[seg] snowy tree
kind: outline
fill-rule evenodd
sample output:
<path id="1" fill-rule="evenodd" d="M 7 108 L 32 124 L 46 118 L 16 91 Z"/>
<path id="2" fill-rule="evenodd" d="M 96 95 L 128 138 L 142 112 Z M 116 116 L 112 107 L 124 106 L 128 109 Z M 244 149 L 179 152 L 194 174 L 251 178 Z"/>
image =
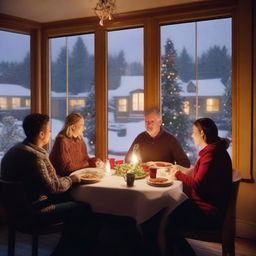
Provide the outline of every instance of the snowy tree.
<path id="1" fill-rule="evenodd" d="M 90 86 L 94 78 L 94 75 L 92 71 L 93 69 L 94 63 L 91 63 L 91 60 L 90 55 L 81 37 L 78 37 L 71 54 L 69 61 L 69 91 L 75 94 L 82 92 L 89 92 L 90 90 Z"/>
<path id="2" fill-rule="evenodd" d="M 228 53 L 228 49 L 224 46 L 221 48 L 220 46 L 214 45 L 215 46 L 211 47 L 204 53 L 202 55 L 199 59 L 199 79 L 221 78 L 223 83 L 225 84 L 231 71 L 231 57 Z"/>
<path id="3" fill-rule="evenodd" d="M 225 127 L 223 127 L 224 129 L 228 131 L 228 132 L 227 136 L 230 137 L 232 136 L 232 86 L 231 75 L 230 75 L 225 85 L 225 94 L 223 98 L 224 98 L 223 102 L 224 116 L 223 120 L 224 118 Z"/>
<path id="4" fill-rule="evenodd" d="M 143 65 L 139 62 L 135 62 L 137 61 L 130 63 L 127 65 L 127 68 L 126 75 L 133 76 L 143 76 L 144 73 L 144 69 Z"/>
<path id="5" fill-rule="evenodd" d="M 184 47 L 181 52 L 177 59 L 177 70 L 179 74 L 179 77 L 182 81 L 187 82 L 190 80 L 193 80 L 195 77 L 195 65 L 193 61 L 191 56 L 188 53 L 185 47 Z"/>
<path id="6" fill-rule="evenodd" d="M 86 129 L 85 132 L 85 136 L 88 140 L 89 143 L 88 147 L 88 151 L 93 154 L 94 154 L 95 150 L 96 135 L 95 132 L 96 131 L 95 126 L 96 119 L 95 118 L 95 91 L 93 86 L 90 87 L 92 88 L 87 98 L 86 102 L 86 106 L 82 112 L 83 117 L 84 115 Z"/>
<path id="7" fill-rule="evenodd" d="M 22 141 L 24 138 L 25 137 L 23 131 L 18 127 L 17 120 L 12 116 L 7 116 L 2 119 L 3 127 L 0 133 L 0 139 L 1 143 L 0 146 L 0 150 L 1 152 L 5 152 L 11 147 L 18 142 Z"/>
<path id="8" fill-rule="evenodd" d="M 66 90 L 66 49 L 67 48 L 63 47 L 61 48 L 56 61 L 54 62 L 52 62 L 52 75 L 51 79 L 52 79 L 51 89 L 56 92 L 65 92 Z"/>
<path id="9" fill-rule="evenodd" d="M 176 69 L 176 61 L 175 59 L 176 55 L 176 51 L 172 42 L 170 39 L 168 39 L 165 46 L 165 52 L 162 57 L 161 66 L 161 75 L 162 97 L 162 109 L 163 127 L 171 132 L 180 142 L 186 152 L 193 152 L 191 146 L 191 123 L 188 116 L 183 112 L 184 98 L 180 96 L 181 89 L 177 81 L 178 73 Z"/>
<path id="10" fill-rule="evenodd" d="M 126 67 L 127 69 L 127 64 L 125 59 L 125 55 L 123 50 L 121 50 L 117 56 L 111 56 L 111 54 L 108 58 L 108 88 L 111 90 L 118 88 L 120 86 L 121 76 L 125 75 Z"/>

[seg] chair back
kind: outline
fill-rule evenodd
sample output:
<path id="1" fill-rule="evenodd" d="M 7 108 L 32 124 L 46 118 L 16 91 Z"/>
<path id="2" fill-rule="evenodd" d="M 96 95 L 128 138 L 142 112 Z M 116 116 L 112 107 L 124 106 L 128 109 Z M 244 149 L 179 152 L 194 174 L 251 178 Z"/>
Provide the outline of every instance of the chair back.
<path id="1" fill-rule="evenodd" d="M 222 240 L 224 241 L 235 237 L 236 229 L 235 231 L 236 223 L 236 205 L 238 196 L 238 192 L 239 188 L 240 180 L 238 180 L 232 183 L 231 192 L 228 204 L 227 209 L 224 220 L 222 230 Z"/>
<path id="2" fill-rule="evenodd" d="M 20 181 L 9 181 L 0 179 L 0 192 L 2 199 L 3 204 L 6 211 L 7 216 L 8 220 L 8 224 L 21 231 L 26 232 L 26 230 L 31 230 L 32 226 L 34 228 L 38 225 L 36 219 L 37 221 L 37 212 L 33 208 L 31 203 L 27 197 L 24 187 L 23 183 Z"/>

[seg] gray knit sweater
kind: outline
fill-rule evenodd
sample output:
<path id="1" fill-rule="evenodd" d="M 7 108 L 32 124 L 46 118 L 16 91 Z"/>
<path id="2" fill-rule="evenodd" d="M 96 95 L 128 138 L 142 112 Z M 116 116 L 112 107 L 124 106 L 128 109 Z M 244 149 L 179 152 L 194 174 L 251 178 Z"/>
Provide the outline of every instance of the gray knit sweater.
<path id="1" fill-rule="evenodd" d="M 16 145 L 9 150 L 5 155 L 2 160 L 1 165 L 1 178 L 8 180 L 19 180 L 23 182 L 29 199 L 35 205 L 41 201 L 48 200 L 51 196 L 55 194 L 59 194 L 66 191 L 71 187 L 72 183 L 72 179 L 69 177 L 58 177 L 55 170 L 50 161 L 47 153 L 44 149 L 33 144 L 25 140 L 25 141 Z M 48 209 L 44 209 L 47 211 Z"/>

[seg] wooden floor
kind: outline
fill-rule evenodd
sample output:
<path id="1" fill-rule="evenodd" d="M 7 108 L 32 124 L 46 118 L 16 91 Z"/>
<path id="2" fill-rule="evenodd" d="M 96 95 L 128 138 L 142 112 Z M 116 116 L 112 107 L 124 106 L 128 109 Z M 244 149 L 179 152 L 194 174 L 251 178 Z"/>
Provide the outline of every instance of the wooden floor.
<path id="1" fill-rule="evenodd" d="M 195 251 L 198 256 L 221 256 L 221 248 L 220 244 L 214 243 L 201 242 L 193 240 L 190 241 Z M 54 235 L 40 236 L 39 245 L 39 251 L 38 256 L 49 256 L 53 250 L 56 245 L 60 235 L 58 234 L 52 234 Z M 236 256 L 256 256 L 256 241 L 246 240 L 247 239 L 242 239 L 236 238 Z M 17 233 L 16 247 L 16 251 L 15 256 L 29 256 L 31 252 L 31 236 L 22 234 L 21 233 Z M 7 256 L 7 230 L 6 226 L 0 226 L 0 256 Z"/>

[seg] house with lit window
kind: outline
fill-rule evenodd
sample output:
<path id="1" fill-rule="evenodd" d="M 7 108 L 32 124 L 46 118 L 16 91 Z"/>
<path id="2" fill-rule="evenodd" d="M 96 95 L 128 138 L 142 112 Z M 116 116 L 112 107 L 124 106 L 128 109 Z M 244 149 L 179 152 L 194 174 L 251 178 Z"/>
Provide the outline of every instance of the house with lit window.
<path id="1" fill-rule="evenodd" d="M 13 116 L 17 117 L 20 115 L 28 114 L 30 111 L 30 90 L 19 85 L 13 84 L 0 84 L 0 115 L 2 115 L 7 113 L 12 115 Z"/>
<path id="2" fill-rule="evenodd" d="M 182 90 L 181 94 L 184 98 L 184 104 L 183 109 L 185 114 L 192 116 L 196 116 L 196 106 L 198 106 L 198 116 L 205 116 L 213 118 L 221 112 L 223 105 L 222 98 L 225 92 L 225 87 L 220 78 L 214 79 L 203 79 L 195 81 L 196 80 L 191 80 L 187 83 L 180 81 L 179 84 Z"/>
<path id="3" fill-rule="evenodd" d="M 198 116 L 205 116 L 213 118 L 221 112 L 222 108 L 222 98 L 225 92 L 225 88 L 220 78 L 214 79 L 204 79 L 196 81 L 191 79 L 189 82 L 178 81 L 182 91 L 179 95 L 184 97 L 184 103 L 183 110 L 185 114 L 195 117 L 196 115 L 196 104 L 198 107 Z M 130 122 L 139 121 L 144 119 L 144 97 L 143 82 L 144 84 L 143 76 L 122 76 L 121 79 L 120 86 L 114 90 L 109 90 L 109 96 L 113 106 L 115 122 Z"/>
<path id="4" fill-rule="evenodd" d="M 51 116 L 52 118 L 63 119 L 66 117 L 66 110 L 68 107 L 68 111 L 71 112 L 80 110 L 86 106 L 86 98 L 88 97 L 88 93 L 83 92 L 85 93 L 73 94 L 69 94 L 67 99 L 67 97 L 66 93 L 62 92 L 53 92 L 52 90 L 51 97 L 52 97 L 51 106 L 52 111 Z"/>
<path id="5" fill-rule="evenodd" d="M 19 119 L 19 116 L 23 116 L 30 112 L 30 94 L 31 94 L 30 90 L 20 85 L 12 84 L 0 84 L 0 114 L 4 115 L 8 114 L 13 116 Z M 68 106 L 69 112 L 75 111 L 84 107 L 85 107 L 86 103 L 87 93 L 81 93 L 74 95 L 70 93 L 67 100 L 66 93 L 58 92 L 52 92 L 51 95 L 52 99 L 51 103 L 52 111 L 52 118 L 58 117 L 64 119 L 66 115 L 66 105 L 68 101 Z"/>
<path id="6" fill-rule="evenodd" d="M 122 76 L 121 79 L 120 85 L 117 89 L 113 90 L 109 90 L 109 95 L 110 103 L 113 107 L 114 113 L 114 117 L 116 122 L 129 122 L 140 121 L 144 119 L 144 114 L 143 116 L 144 110 L 144 76 Z"/>

